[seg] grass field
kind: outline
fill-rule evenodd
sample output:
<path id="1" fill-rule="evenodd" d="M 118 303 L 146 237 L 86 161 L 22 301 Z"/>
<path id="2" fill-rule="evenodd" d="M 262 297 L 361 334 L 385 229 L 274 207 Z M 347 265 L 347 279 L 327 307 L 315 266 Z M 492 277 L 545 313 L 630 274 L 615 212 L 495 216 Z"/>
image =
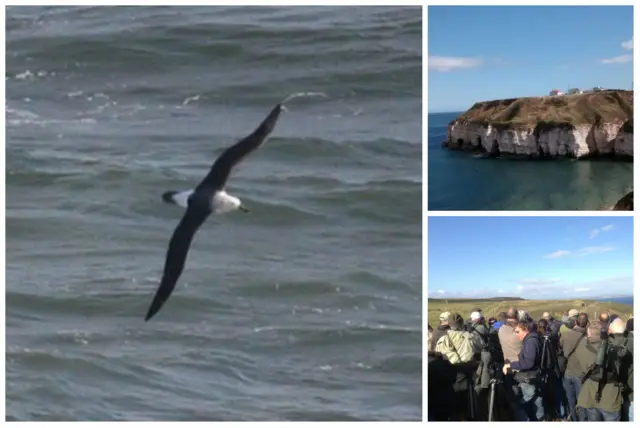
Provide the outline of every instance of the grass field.
<path id="1" fill-rule="evenodd" d="M 632 132 L 633 122 L 633 91 L 618 91 L 605 91 L 571 95 L 518 98 L 480 102 L 475 104 L 455 120 L 460 121 L 466 121 L 474 123 L 489 124 L 493 127 L 509 129 L 534 128 L 538 131 L 543 131 L 548 128 L 561 127 L 571 127 L 581 124 L 590 124 L 622 122 L 628 132 Z"/>
<path id="2" fill-rule="evenodd" d="M 464 319 L 468 319 L 473 308 L 482 308 L 486 318 L 495 317 L 502 311 L 506 311 L 510 306 L 528 311 L 535 320 L 540 319 L 543 312 L 548 311 L 556 318 L 560 318 L 563 312 L 572 309 L 587 313 L 590 319 L 599 316 L 600 311 L 618 314 L 625 321 L 632 316 L 633 306 L 611 302 L 603 302 L 591 300 L 528 300 L 506 297 L 508 298 L 478 299 L 428 299 L 428 320 L 432 327 L 438 326 L 440 313 L 447 311 L 460 314 Z"/>

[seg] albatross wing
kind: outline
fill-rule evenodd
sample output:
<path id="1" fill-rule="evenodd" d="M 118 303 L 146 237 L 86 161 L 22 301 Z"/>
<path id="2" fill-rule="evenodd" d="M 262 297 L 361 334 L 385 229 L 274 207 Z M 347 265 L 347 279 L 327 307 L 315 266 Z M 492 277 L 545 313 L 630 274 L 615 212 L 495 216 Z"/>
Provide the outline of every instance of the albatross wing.
<path id="1" fill-rule="evenodd" d="M 169 298 L 183 270 L 186 259 L 191 243 L 196 232 L 209 215 L 209 212 L 199 210 L 193 206 L 189 206 L 175 230 L 170 241 L 167 252 L 162 280 L 145 318 L 145 322 L 155 315 Z"/>
<path id="2" fill-rule="evenodd" d="M 277 104 L 262 122 L 252 133 L 228 148 L 217 158 L 208 174 L 198 186 L 196 191 L 203 187 L 208 187 L 220 189 L 224 186 L 233 167 L 249 154 L 261 146 L 275 127 L 277 121 L 282 110 L 282 104 Z"/>

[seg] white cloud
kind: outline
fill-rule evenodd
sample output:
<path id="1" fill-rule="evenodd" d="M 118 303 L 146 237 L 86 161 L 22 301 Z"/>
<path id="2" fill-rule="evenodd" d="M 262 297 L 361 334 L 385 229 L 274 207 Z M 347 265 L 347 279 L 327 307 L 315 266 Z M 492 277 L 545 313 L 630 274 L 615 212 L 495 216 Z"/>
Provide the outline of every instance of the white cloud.
<path id="1" fill-rule="evenodd" d="M 444 72 L 459 69 L 472 68 L 480 66 L 483 62 L 479 59 L 467 57 L 455 57 L 433 56 L 428 57 L 428 68 L 438 71 Z"/>
<path id="2" fill-rule="evenodd" d="M 503 289 L 499 289 L 498 292 L 499 293 L 504 293 L 504 290 Z"/>
<path id="3" fill-rule="evenodd" d="M 603 59 L 600 61 L 604 64 L 625 63 L 631 62 L 633 59 L 633 55 L 629 54 L 624 54 L 626 55 L 622 55 L 610 58 Z"/>
<path id="4" fill-rule="evenodd" d="M 622 42 L 621 46 L 622 44 L 623 49 L 628 50 L 633 50 L 633 38 L 629 40 L 628 41 Z"/>
<path id="5" fill-rule="evenodd" d="M 596 237 L 601 233 L 599 232 L 606 232 L 611 230 L 614 229 L 614 225 L 613 224 L 609 224 L 598 229 L 593 229 L 590 233 L 590 239 L 592 239 Z"/>
<path id="6" fill-rule="evenodd" d="M 562 250 L 558 250 L 554 252 L 546 255 L 543 257 L 548 258 L 559 258 L 565 256 L 567 256 L 572 253 L 570 251 Z"/>
<path id="7" fill-rule="evenodd" d="M 574 251 L 562 250 L 558 250 L 552 253 L 548 254 L 543 257 L 547 258 L 558 258 L 572 255 L 580 257 L 595 254 L 612 251 L 615 250 L 615 247 L 607 246 L 591 246 L 587 247 L 584 247 L 578 250 Z"/>
<path id="8" fill-rule="evenodd" d="M 582 248 L 575 253 L 579 256 L 586 256 L 588 255 L 600 253 L 612 251 L 616 248 L 613 247 L 607 246 L 589 246 L 591 247 L 586 247 Z"/>
<path id="9" fill-rule="evenodd" d="M 441 290 L 438 290 L 437 293 L 441 294 L 445 294 L 445 291 Z"/>
<path id="10" fill-rule="evenodd" d="M 591 288 L 575 288 L 574 291 L 577 292 L 585 292 L 591 290 Z"/>

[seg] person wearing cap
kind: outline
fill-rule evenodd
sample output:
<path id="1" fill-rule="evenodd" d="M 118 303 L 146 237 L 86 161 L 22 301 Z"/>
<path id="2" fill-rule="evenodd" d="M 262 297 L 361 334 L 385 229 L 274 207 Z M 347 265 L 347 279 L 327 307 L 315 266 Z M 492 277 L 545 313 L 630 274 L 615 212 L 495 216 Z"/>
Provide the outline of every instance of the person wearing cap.
<path id="1" fill-rule="evenodd" d="M 471 324 L 469 328 L 471 336 L 471 341 L 474 355 L 479 356 L 483 350 L 485 350 L 487 346 L 489 338 L 489 330 L 485 323 L 484 315 L 481 312 L 473 311 L 470 316 Z"/>
<path id="2" fill-rule="evenodd" d="M 433 331 L 429 348 L 429 351 L 435 352 L 436 344 L 441 337 L 447 334 L 447 330 L 450 330 L 449 321 L 450 316 L 451 316 L 450 312 L 446 312 L 446 311 L 440 314 L 439 319 L 440 324 Z"/>
<path id="3" fill-rule="evenodd" d="M 478 352 L 479 353 L 483 345 L 487 340 L 489 332 L 488 328 L 485 323 L 484 315 L 481 312 L 473 311 L 470 316 L 471 323 L 470 330 L 472 334 L 474 345 L 474 353 Z"/>
<path id="4" fill-rule="evenodd" d="M 480 311 L 475 310 L 470 315 L 471 324 L 469 328 L 474 357 L 478 362 L 478 366 L 476 370 L 476 383 L 475 388 L 479 405 L 477 409 L 479 420 L 487 420 L 488 416 L 485 411 L 488 409 L 489 388 L 491 384 L 491 376 L 490 367 L 492 358 L 488 348 L 489 334 L 489 329 L 485 322 L 484 314 Z"/>

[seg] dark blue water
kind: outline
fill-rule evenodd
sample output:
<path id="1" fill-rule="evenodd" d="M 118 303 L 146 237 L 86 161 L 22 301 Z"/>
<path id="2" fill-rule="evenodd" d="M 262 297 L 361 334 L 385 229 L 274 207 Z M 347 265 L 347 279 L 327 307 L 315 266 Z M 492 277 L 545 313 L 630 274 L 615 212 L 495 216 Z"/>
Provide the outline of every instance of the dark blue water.
<path id="1" fill-rule="evenodd" d="M 621 297 L 617 297 L 607 298 L 606 297 L 600 298 L 595 299 L 602 302 L 611 302 L 625 304 L 633 306 L 633 296 L 625 296 Z"/>
<path id="2" fill-rule="evenodd" d="M 547 161 L 479 158 L 467 152 L 449 151 L 440 146 L 446 137 L 448 123 L 461 113 L 437 113 L 428 115 L 428 210 L 593 210 L 610 208 L 633 187 L 633 163 L 604 160 L 551 160 Z"/>

